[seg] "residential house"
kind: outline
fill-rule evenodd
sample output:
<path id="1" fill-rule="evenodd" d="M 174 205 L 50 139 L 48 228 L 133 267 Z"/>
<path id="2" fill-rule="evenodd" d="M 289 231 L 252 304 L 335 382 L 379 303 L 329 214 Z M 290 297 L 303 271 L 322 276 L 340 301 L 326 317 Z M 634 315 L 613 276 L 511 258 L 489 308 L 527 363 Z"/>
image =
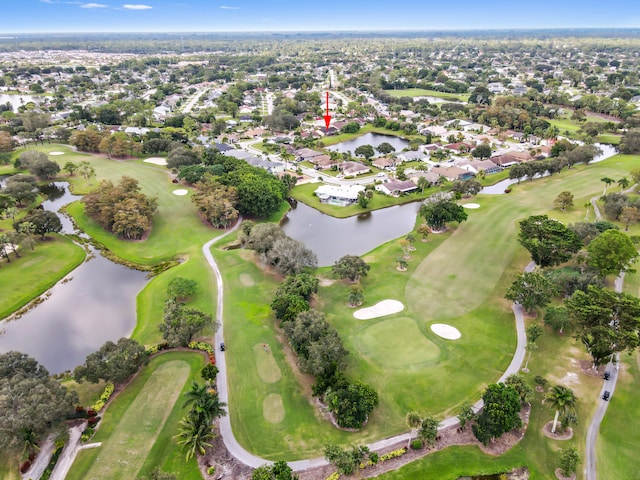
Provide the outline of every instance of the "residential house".
<path id="1" fill-rule="evenodd" d="M 521 163 L 519 159 L 507 154 L 503 154 L 505 155 L 500 155 L 491 157 L 490 160 L 497 165 L 501 166 L 503 168 L 509 167 L 517 163 Z"/>
<path id="2" fill-rule="evenodd" d="M 372 165 L 380 169 L 387 170 L 389 170 L 396 165 L 396 160 L 392 158 L 381 157 L 376 159 L 372 160 Z"/>
<path id="3" fill-rule="evenodd" d="M 383 183 L 375 186 L 376 190 L 387 195 L 394 196 L 396 197 L 402 194 L 410 193 L 415 191 L 418 189 L 417 185 L 410 180 L 403 181 L 395 179 L 389 179 Z"/>
<path id="4" fill-rule="evenodd" d="M 450 181 L 461 180 L 465 180 L 474 176 L 471 172 L 455 166 L 448 167 L 434 167 L 429 171 Z"/>
<path id="5" fill-rule="evenodd" d="M 295 152 L 296 157 L 296 161 L 300 162 L 301 161 L 310 161 L 315 157 L 322 155 L 323 155 L 323 153 L 307 148 L 303 148 L 298 150 Z"/>
<path id="6" fill-rule="evenodd" d="M 414 161 L 424 161 L 429 159 L 428 153 L 419 150 L 417 151 L 407 151 L 399 153 L 397 156 L 400 161 L 407 161 L 405 162 Z"/>
<path id="7" fill-rule="evenodd" d="M 448 130 L 444 127 L 435 125 L 425 127 L 418 131 L 422 135 L 443 136 L 447 134 Z"/>
<path id="8" fill-rule="evenodd" d="M 332 166 L 337 165 L 337 162 L 331 159 L 330 155 L 322 155 L 314 157 L 309 161 L 315 166 L 315 170 L 323 170 L 330 169 Z"/>
<path id="9" fill-rule="evenodd" d="M 334 185 L 322 185 L 315 190 L 314 194 L 319 198 L 322 203 L 330 203 L 334 205 L 346 206 L 354 203 L 357 201 L 359 193 L 365 190 L 365 187 L 361 185 L 342 185 L 338 186 Z"/>
<path id="10" fill-rule="evenodd" d="M 477 173 L 483 172 L 487 175 L 495 173 L 502 171 L 502 166 L 498 165 L 492 161 L 487 159 L 488 160 L 477 160 L 473 161 L 469 164 L 473 170 Z"/>
<path id="11" fill-rule="evenodd" d="M 439 183 L 441 178 L 439 174 L 432 171 L 425 172 L 421 171 L 415 171 L 407 175 L 411 181 L 417 184 L 420 178 L 426 178 L 430 185 L 435 185 Z"/>
<path id="12" fill-rule="evenodd" d="M 371 171 L 370 167 L 357 162 L 343 162 L 338 167 L 342 172 L 344 176 L 357 176 Z"/>
<path id="13" fill-rule="evenodd" d="M 455 143 L 447 144 L 443 146 L 443 148 L 454 151 L 460 153 L 467 153 L 473 148 L 475 148 L 473 146 L 467 143 L 461 142 L 457 142 Z"/>

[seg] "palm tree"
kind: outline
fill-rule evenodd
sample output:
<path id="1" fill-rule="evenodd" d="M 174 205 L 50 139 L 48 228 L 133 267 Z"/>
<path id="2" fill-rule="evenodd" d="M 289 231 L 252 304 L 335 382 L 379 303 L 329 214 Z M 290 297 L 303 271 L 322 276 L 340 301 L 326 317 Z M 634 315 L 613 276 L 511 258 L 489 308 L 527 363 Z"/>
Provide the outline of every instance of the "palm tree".
<path id="1" fill-rule="evenodd" d="M 605 183 L 604 191 L 603 192 L 603 196 L 605 196 L 606 195 L 607 187 L 614 183 L 614 180 L 608 177 L 604 177 L 600 179 L 602 180 L 601 181 Z"/>
<path id="2" fill-rule="evenodd" d="M 202 424 L 208 425 L 217 418 L 226 415 L 225 407 L 227 403 L 220 402 L 217 394 L 211 393 L 207 385 L 198 383 L 193 380 L 190 390 L 184 394 L 187 399 L 183 405 L 183 407 L 191 406 L 189 417 Z"/>
<path id="3" fill-rule="evenodd" d="M 407 448 L 409 448 L 411 443 L 412 438 L 416 430 L 420 427 L 422 423 L 422 419 L 417 412 L 409 412 L 406 417 L 406 421 L 407 425 L 410 429 L 410 434 L 408 442 Z"/>
<path id="4" fill-rule="evenodd" d="M 575 410 L 575 406 L 577 399 L 574 393 L 571 389 L 560 385 L 552 386 L 545 396 L 543 401 L 549 401 L 551 408 L 555 410 L 555 415 L 552 429 L 552 433 L 555 433 L 559 416 L 562 412 L 563 416 L 573 412 Z"/>
<path id="5" fill-rule="evenodd" d="M 591 204 L 590 202 L 586 202 L 584 205 L 585 209 L 586 207 L 585 220 L 588 220 L 589 216 L 589 211 Z"/>
<path id="6" fill-rule="evenodd" d="M 428 188 L 429 184 L 429 181 L 424 177 L 420 177 L 417 182 L 417 186 L 421 189 L 421 193 L 424 193 L 425 188 Z"/>
<path id="7" fill-rule="evenodd" d="M 361 305 L 364 299 L 364 294 L 361 286 L 359 284 L 355 285 L 351 285 L 348 296 L 348 302 L 349 306 L 355 307 Z"/>
<path id="8" fill-rule="evenodd" d="M 206 448 L 213 446 L 209 442 L 215 437 L 210 425 L 198 423 L 196 419 L 192 417 L 183 417 L 179 424 L 179 433 L 173 437 L 179 439 L 177 443 L 183 447 L 186 451 L 185 457 L 187 461 L 197 453 L 204 454 Z"/>
<path id="9" fill-rule="evenodd" d="M 528 364 L 531 356 L 533 352 L 538 350 L 538 348 L 537 344 L 533 341 L 529 341 L 526 346 L 526 350 L 528 351 L 528 357 L 525 366 L 522 370 L 525 372 L 528 372 Z"/>
<path id="10" fill-rule="evenodd" d="M 617 183 L 621 188 L 623 190 L 627 188 L 630 184 L 630 181 L 625 176 L 617 181 Z"/>
<path id="11" fill-rule="evenodd" d="M 396 259 L 397 267 L 398 265 L 398 270 L 403 271 L 404 271 L 407 269 L 408 265 L 408 263 L 405 258 L 401 257 L 397 257 Z"/>

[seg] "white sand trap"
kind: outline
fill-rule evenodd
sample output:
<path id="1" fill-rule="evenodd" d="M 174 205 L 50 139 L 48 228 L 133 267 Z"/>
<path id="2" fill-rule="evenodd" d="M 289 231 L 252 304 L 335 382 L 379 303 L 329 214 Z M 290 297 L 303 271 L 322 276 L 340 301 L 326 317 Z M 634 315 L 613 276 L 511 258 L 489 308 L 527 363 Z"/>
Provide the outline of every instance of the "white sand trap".
<path id="1" fill-rule="evenodd" d="M 400 302 L 396 300 L 391 300 L 387 299 L 379 302 L 371 307 L 363 308 L 358 310 L 353 314 L 356 319 L 362 320 L 366 320 L 397 313 L 404 309 L 404 305 Z"/>
<path id="2" fill-rule="evenodd" d="M 157 157 L 154 157 L 146 159 L 142 161 L 146 163 L 151 163 L 157 165 L 166 166 L 167 162 L 165 158 Z"/>
<path id="3" fill-rule="evenodd" d="M 188 194 L 188 190 L 184 189 L 177 189 L 172 192 L 175 195 L 180 196 L 184 196 Z"/>
<path id="4" fill-rule="evenodd" d="M 58 156 L 66 154 L 64 153 L 66 152 L 55 151 L 51 151 L 53 152 L 49 152 L 49 155 L 54 156 Z"/>
<path id="5" fill-rule="evenodd" d="M 465 208 L 472 209 L 476 209 L 480 208 L 480 205 L 476 203 L 465 203 L 467 204 L 462 204 L 462 207 Z"/>
<path id="6" fill-rule="evenodd" d="M 445 324 L 432 324 L 430 328 L 437 335 L 443 338 L 450 340 L 456 340 L 461 338 L 461 334 L 459 330 L 452 326 Z"/>

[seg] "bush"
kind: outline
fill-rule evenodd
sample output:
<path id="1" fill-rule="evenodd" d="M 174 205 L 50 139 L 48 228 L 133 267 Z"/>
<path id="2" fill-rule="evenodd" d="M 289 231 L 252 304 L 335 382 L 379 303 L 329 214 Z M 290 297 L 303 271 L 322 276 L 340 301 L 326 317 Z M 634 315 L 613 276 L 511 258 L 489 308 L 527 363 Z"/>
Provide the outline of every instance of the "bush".
<path id="1" fill-rule="evenodd" d="M 403 448 L 389 452 L 388 453 L 381 456 L 380 455 L 379 461 L 382 462 L 395 458 L 399 457 L 403 455 L 407 452 L 407 450 L 404 446 Z"/>
<path id="2" fill-rule="evenodd" d="M 216 467 L 214 466 L 209 466 L 207 469 L 207 474 L 210 475 L 214 475 L 216 470 Z"/>
<path id="3" fill-rule="evenodd" d="M 97 416 L 97 411 L 93 409 L 89 409 L 87 412 L 87 416 L 90 418 Z"/>
<path id="4" fill-rule="evenodd" d="M 376 465 L 379 461 L 379 456 L 377 452 L 374 452 L 370 454 L 369 458 L 372 464 Z"/>
<path id="5" fill-rule="evenodd" d="M 114 384 L 110 382 L 106 385 L 104 390 L 100 398 L 96 403 L 92 405 L 90 410 L 88 410 L 87 415 L 89 416 L 93 416 L 97 415 L 97 412 L 101 410 L 109 399 L 113 393 L 114 389 Z M 93 415 L 89 412 L 94 412 Z"/>
<path id="6" fill-rule="evenodd" d="M 419 450 L 423 448 L 424 444 L 422 440 L 418 439 L 416 439 L 411 442 L 411 449 L 415 450 Z"/>
<path id="7" fill-rule="evenodd" d="M 340 478 L 340 474 L 337 472 L 335 472 L 327 477 L 326 480 L 338 480 Z"/>
<path id="8" fill-rule="evenodd" d="M 212 346 L 210 344 L 203 342 L 191 342 L 188 344 L 188 348 L 196 350 L 198 350 L 206 352 L 212 355 L 214 354 L 214 350 Z"/>

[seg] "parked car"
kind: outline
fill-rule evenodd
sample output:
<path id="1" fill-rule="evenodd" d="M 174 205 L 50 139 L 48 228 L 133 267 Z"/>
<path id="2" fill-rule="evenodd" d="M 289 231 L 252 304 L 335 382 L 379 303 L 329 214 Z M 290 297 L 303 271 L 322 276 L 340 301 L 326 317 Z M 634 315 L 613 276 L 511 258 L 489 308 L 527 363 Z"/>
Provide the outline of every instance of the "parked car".
<path id="1" fill-rule="evenodd" d="M 221 351 L 225 351 L 225 346 L 224 342 L 221 342 L 219 346 L 220 350 Z"/>
<path id="2" fill-rule="evenodd" d="M 611 376 L 611 375 L 609 371 L 605 371 L 603 376 L 605 380 L 609 380 Z"/>
<path id="3" fill-rule="evenodd" d="M 605 391 L 602 397 L 603 400 L 608 401 L 610 397 L 610 393 L 609 391 Z"/>

